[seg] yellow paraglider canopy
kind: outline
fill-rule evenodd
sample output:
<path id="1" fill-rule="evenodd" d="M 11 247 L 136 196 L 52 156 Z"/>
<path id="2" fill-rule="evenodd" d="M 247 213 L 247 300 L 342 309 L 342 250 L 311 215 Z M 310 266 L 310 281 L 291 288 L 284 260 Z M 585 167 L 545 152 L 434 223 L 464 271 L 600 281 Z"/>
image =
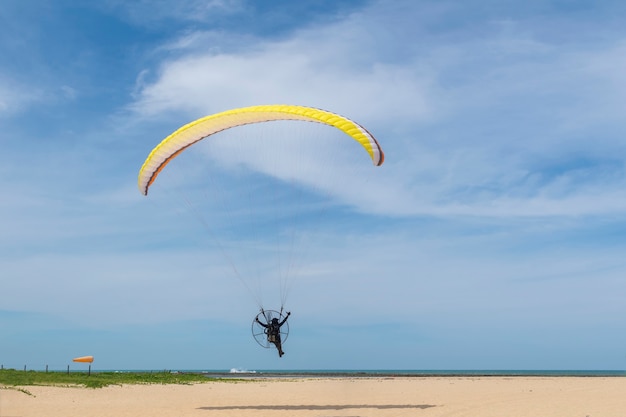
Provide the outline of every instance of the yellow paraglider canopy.
<path id="1" fill-rule="evenodd" d="M 261 105 L 234 109 L 206 116 L 183 126 L 167 137 L 151 151 L 140 170 L 138 178 L 138 186 L 143 195 L 147 195 L 148 189 L 165 166 L 182 151 L 193 144 L 215 133 L 231 128 L 249 124 L 282 120 L 298 120 L 325 124 L 338 129 L 359 143 L 367 152 L 376 166 L 382 165 L 384 158 L 384 153 L 376 140 L 366 129 L 355 122 L 337 114 L 316 108 L 292 105 Z"/>

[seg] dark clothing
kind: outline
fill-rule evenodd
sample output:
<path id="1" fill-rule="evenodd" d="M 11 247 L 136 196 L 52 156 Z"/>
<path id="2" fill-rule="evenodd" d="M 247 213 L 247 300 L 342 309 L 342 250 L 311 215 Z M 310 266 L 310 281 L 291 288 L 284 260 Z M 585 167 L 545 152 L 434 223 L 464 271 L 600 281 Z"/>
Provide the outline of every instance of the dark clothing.
<path id="1" fill-rule="evenodd" d="M 287 320 L 290 315 L 290 312 L 288 312 L 284 319 L 279 322 L 277 318 L 272 319 L 270 323 L 266 324 L 261 322 L 257 317 L 256 321 L 262 326 L 266 329 L 265 332 L 266 333 L 268 342 L 273 343 L 276 347 L 279 353 L 279 357 L 282 357 L 284 353 L 282 349 L 282 346 L 280 329 Z"/>

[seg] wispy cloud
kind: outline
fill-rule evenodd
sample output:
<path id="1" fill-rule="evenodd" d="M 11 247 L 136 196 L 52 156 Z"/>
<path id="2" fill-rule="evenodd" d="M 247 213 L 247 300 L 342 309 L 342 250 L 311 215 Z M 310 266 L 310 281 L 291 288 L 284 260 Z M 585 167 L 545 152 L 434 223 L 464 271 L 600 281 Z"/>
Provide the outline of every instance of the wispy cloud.
<path id="1" fill-rule="evenodd" d="M 22 84 L 16 80 L 9 76 L 4 76 L 0 72 L 0 117 L 12 116 L 27 109 L 29 105 L 39 102 L 43 99 L 43 94 L 38 88 L 31 85 Z"/>
<path id="2" fill-rule="evenodd" d="M 236 12 L 241 12 L 243 8 L 243 2 L 240 0 L 211 0 L 207 1 L 197 0 L 184 0 L 173 3 L 167 0 L 149 1 L 142 0 L 132 3 L 116 0 L 109 0 L 100 7 L 105 7 L 120 14 L 134 24 L 151 27 L 154 26 L 164 26 L 172 22 L 200 22 L 215 21 L 224 16 L 227 16 Z"/>

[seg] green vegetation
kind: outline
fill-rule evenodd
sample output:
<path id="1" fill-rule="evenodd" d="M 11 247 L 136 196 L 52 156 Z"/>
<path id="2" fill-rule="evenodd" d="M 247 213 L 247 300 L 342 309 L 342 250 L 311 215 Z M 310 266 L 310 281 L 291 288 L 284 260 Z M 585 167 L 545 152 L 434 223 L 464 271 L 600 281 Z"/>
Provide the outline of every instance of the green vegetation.
<path id="1" fill-rule="evenodd" d="M 0 374 L 0 385 L 15 387 L 22 386 L 44 385 L 49 386 L 80 386 L 92 388 L 99 388 L 111 385 L 134 384 L 188 384 L 215 381 L 200 374 L 188 373 L 173 373 L 168 371 L 154 372 L 92 372 L 90 376 L 84 372 L 73 372 L 69 374 L 64 372 L 19 371 L 12 369 L 1 369 Z"/>

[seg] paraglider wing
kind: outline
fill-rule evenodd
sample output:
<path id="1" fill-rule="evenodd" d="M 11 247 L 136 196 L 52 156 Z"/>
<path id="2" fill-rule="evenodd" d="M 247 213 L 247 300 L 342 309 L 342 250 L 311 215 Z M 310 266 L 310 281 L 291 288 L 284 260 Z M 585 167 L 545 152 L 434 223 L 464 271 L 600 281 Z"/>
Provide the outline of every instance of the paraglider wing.
<path id="1" fill-rule="evenodd" d="M 149 188 L 164 167 L 174 158 L 186 148 L 199 141 L 215 133 L 238 126 L 263 122 L 283 120 L 300 120 L 325 124 L 337 128 L 358 142 L 367 152 L 376 166 L 382 165 L 384 158 L 383 151 L 374 137 L 363 127 L 351 120 L 331 112 L 309 107 L 290 105 L 261 105 L 234 109 L 203 117 L 180 128 L 166 138 L 152 150 L 139 172 L 138 186 L 143 195 L 147 195 Z"/>

